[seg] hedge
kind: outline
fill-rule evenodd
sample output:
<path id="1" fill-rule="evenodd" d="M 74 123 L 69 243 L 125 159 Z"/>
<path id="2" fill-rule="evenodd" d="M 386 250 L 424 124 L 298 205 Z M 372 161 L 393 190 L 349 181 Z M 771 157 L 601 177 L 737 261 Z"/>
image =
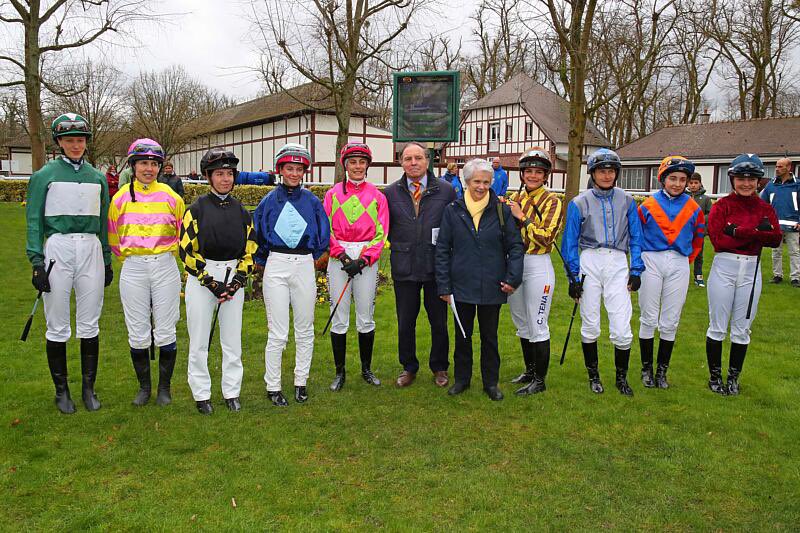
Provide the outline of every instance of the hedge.
<path id="1" fill-rule="evenodd" d="M 25 200 L 28 180 L 4 180 L 0 179 L 0 202 L 21 202 Z M 255 206 L 275 187 L 271 186 L 239 185 L 234 188 L 234 196 L 247 206 Z M 183 199 L 187 206 L 194 202 L 197 198 L 209 191 L 209 185 L 193 184 L 185 184 Z M 330 185 L 312 185 L 307 188 L 322 201 Z"/>
<path id="2" fill-rule="evenodd" d="M 27 180 L 10 180 L 4 179 L 0 181 L 0 201 L 5 202 L 24 202 L 27 189 Z"/>
<path id="3" fill-rule="evenodd" d="M 241 185 L 237 185 L 234 189 L 233 195 L 237 198 L 246 206 L 257 206 L 261 199 L 272 190 L 275 186 Z M 24 201 L 27 187 L 27 180 L 0 180 L 0 202 L 19 202 Z M 188 183 L 184 185 L 184 193 L 183 198 L 186 205 L 190 205 L 200 196 L 209 191 L 209 185 Z M 322 201 L 326 192 L 330 189 L 331 185 L 311 185 L 306 187 Z M 634 195 L 635 201 L 640 204 L 645 200 L 646 196 Z M 559 198 L 563 200 L 563 193 L 556 193 Z"/>

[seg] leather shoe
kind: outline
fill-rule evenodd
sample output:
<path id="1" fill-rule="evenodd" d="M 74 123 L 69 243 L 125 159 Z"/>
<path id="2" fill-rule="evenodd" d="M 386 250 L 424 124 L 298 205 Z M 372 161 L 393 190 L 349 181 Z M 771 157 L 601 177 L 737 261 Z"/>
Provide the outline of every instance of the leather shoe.
<path id="1" fill-rule="evenodd" d="M 308 395 L 306 386 L 295 386 L 294 398 L 297 403 L 303 403 L 308 400 Z"/>
<path id="2" fill-rule="evenodd" d="M 454 396 L 462 393 L 469 388 L 469 383 L 455 382 L 453 386 L 448 389 L 448 395 Z"/>
<path id="3" fill-rule="evenodd" d="M 493 401 L 499 401 L 504 398 L 503 394 L 497 386 L 492 386 L 484 389 L 488 397 Z"/>
<path id="4" fill-rule="evenodd" d="M 449 383 L 449 379 L 447 371 L 437 371 L 433 373 L 435 385 L 439 387 L 446 387 Z"/>
<path id="5" fill-rule="evenodd" d="M 284 407 L 288 406 L 288 402 L 284 396 L 283 397 L 282 391 L 268 391 L 267 396 L 274 406 L 280 407 Z"/>
<path id="6" fill-rule="evenodd" d="M 409 386 L 413 383 L 416 377 L 416 374 L 405 370 L 401 372 L 396 381 L 396 385 L 401 388 Z"/>
<path id="7" fill-rule="evenodd" d="M 241 409 L 241 405 L 238 397 L 234 398 L 226 399 L 225 400 L 226 405 L 229 411 L 234 412 L 239 412 Z"/>
<path id="8" fill-rule="evenodd" d="M 213 413 L 213 408 L 210 400 L 206 400 L 204 401 L 196 401 L 196 405 L 198 412 L 204 415 L 209 415 Z"/>

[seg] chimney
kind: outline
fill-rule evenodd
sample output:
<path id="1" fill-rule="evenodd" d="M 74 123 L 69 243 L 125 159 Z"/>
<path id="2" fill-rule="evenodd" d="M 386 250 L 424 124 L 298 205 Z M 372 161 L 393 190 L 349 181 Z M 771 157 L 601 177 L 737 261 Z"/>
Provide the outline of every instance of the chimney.
<path id="1" fill-rule="evenodd" d="M 707 108 L 705 108 L 702 113 L 698 114 L 696 121 L 697 124 L 705 124 L 709 123 L 710 118 L 710 114 Z"/>

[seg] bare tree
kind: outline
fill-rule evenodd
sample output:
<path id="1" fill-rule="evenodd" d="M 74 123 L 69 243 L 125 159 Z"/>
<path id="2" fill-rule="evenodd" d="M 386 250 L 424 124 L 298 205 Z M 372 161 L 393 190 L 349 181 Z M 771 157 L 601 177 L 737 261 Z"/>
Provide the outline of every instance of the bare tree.
<path id="1" fill-rule="evenodd" d="M 253 3 L 253 10 L 262 39 L 260 44 L 265 55 L 279 53 L 281 60 L 304 78 L 322 87 L 333 102 L 333 110 L 337 120 L 337 152 L 347 141 L 353 104 L 359 86 L 368 87 L 371 81 L 365 74 L 366 64 L 372 61 L 388 63 L 392 44 L 407 28 L 411 20 L 422 8 L 423 0 L 382 0 L 372 3 L 367 0 L 314 0 L 307 2 L 300 0 L 265 0 Z M 282 89 L 286 88 L 280 78 L 273 76 L 270 82 Z M 337 164 L 337 179 L 343 179 L 343 170 Z"/>
<path id="2" fill-rule="evenodd" d="M 42 109 L 42 88 L 55 94 L 65 96 L 80 92 L 84 88 L 71 83 L 59 84 L 48 70 L 48 64 L 56 69 L 63 64 L 70 52 L 94 43 L 110 33 L 119 33 L 132 22 L 146 18 L 152 21 L 154 17 L 153 11 L 147 8 L 148 0 L 28 0 L 9 0 L 0 2 L 0 19 L 3 23 L 3 31 L 19 45 L 16 49 L 0 53 L 0 63 L 5 66 L 0 87 L 24 87 L 28 119 L 28 131 L 31 141 L 33 170 L 37 170 L 45 163 L 45 150 L 46 134 Z"/>
<path id="3" fill-rule="evenodd" d="M 527 59 L 532 56 L 532 41 L 528 39 L 527 33 L 518 15 L 521 0 L 482 0 L 471 18 L 475 25 L 472 34 L 479 50 L 474 54 L 465 58 L 463 67 L 468 89 L 468 99 L 478 100 L 519 73 L 526 71 Z"/>
<path id="4" fill-rule="evenodd" d="M 543 9 L 549 22 L 556 34 L 559 47 L 558 71 L 561 85 L 569 103 L 569 121 L 568 144 L 567 177 L 565 188 L 565 200 L 568 201 L 578 193 L 580 180 L 583 146 L 587 116 L 586 82 L 588 67 L 588 51 L 592 35 L 592 28 L 597 8 L 597 0 L 524 0 L 526 5 L 539 15 Z M 528 26 L 541 24 L 541 17 L 536 15 L 525 21 Z"/>
<path id="5" fill-rule="evenodd" d="M 124 141 L 130 134 L 129 119 L 126 112 L 128 91 L 127 83 L 120 71 L 109 65 L 87 62 L 71 69 L 69 76 L 81 86 L 85 87 L 85 91 L 72 95 L 63 95 L 56 98 L 54 114 L 63 108 L 84 116 L 90 123 L 92 134 L 92 142 L 87 149 L 87 158 L 93 164 L 104 162 L 116 162 L 116 158 Z"/>
<path id="6" fill-rule="evenodd" d="M 140 74 L 129 89 L 129 96 L 133 132 L 139 136 L 152 138 L 160 143 L 168 156 L 172 155 L 188 141 L 193 135 L 190 124 L 193 120 L 232 105 L 232 101 L 191 78 L 183 67 L 173 66 L 159 72 L 148 72 Z"/>
<path id="7" fill-rule="evenodd" d="M 789 66 L 789 52 L 794 48 L 798 35 L 798 20 L 785 14 L 786 10 L 785 2 L 769 0 L 712 0 L 712 5 L 716 11 L 716 16 L 708 19 L 709 32 L 723 61 L 723 67 L 720 73 L 726 83 L 733 82 L 736 86 L 736 100 L 740 119 L 776 116 L 779 110 L 777 102 L 785 84 L 785 74 Z"/>

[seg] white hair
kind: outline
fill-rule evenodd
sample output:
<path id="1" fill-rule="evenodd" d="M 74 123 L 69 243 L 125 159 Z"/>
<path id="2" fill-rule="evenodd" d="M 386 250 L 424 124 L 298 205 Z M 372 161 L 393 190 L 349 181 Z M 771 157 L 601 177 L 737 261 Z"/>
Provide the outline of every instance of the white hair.
<path id="1" fill-rule="evenodd" d="M 484 159 L 476 158 L 467 162 L 463 168 L 464 180 L 465 182 L 469 182 L 475 173 L 480 172 L 486 172 L 493 176 L 494 170 L 490 162 Z"/>

